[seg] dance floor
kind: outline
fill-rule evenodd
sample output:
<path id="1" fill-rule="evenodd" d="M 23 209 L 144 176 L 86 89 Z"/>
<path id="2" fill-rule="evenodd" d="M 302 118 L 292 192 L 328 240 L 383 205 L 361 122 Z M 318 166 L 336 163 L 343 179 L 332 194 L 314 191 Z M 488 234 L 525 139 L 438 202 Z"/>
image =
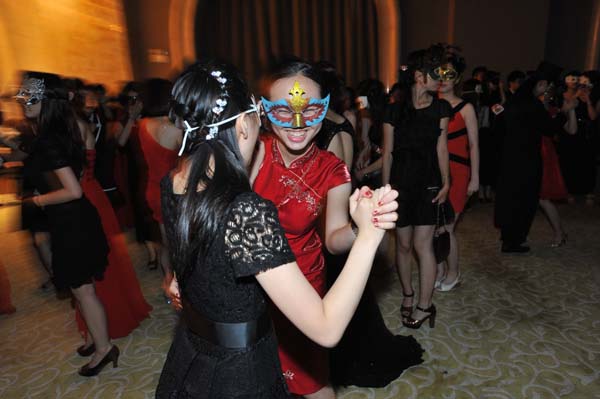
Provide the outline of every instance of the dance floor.
<path id="1" fill-rule="evenodd" d="M 463 283 L 453 292 L 435 294 L 438 317 L 435 329 L 408 330 L 401 325 L 399 314 L 401 299 L 399 284 L 393 269 L 378 264 L 376 279 L 380 304 L 388 327 L 397 334 L 413 334 L 426 350 L 424 363 L 406 371 L 387 387 L 379 389 L 348 387 L 338 389 L 338 398 L 489 399 L 548 399 L 552 398 L 591 399 L 600 398 L 600 207 L 590 208 L 580 205 L 560 207 L 569 236 L 568 245 L 557 249 L 550 249 L 551 231 L 541 213 L 537 217 L 530 236 L 531 254 L 519 256 L 499 254 L 498 234 L 492 229 L 492 204 L 477 205 L 467 213 L 459 230 L 462 252 Z M 129 249 L 146 297 L 154 308 L 150 318 L 129 336 L 115 341 L 121 350 L 118 369 L 106 368 L 99 376 L 87 379 L 79 376 L 76 370 L 87 361 L 74 352 L 80 342 L 69 300 L 58 301 L 53 292 L 43 291 L 39 288 L 44 279 L 27 232 L 0 233 L 0 258 L 6 266 L 12 286 L 12 298 L 18 312 L 0 317 L 0 399 L 35 398 L 152 398 L 178 316 L 164 302 L 160 289 L 160 272 L 146 269 L 146 254 L 144 248 L 130 241 Z"/>

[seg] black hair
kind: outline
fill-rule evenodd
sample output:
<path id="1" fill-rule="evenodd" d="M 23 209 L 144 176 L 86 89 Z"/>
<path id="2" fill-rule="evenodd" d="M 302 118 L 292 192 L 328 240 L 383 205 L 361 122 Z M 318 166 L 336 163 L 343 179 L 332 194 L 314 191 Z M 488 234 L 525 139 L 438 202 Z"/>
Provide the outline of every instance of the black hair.
<path id="1" fill-rule="evenodd" d="M 144 82 L 141 94 L 143 105 L 143 109 L 142 113 L 144 117 L 157 117 L 169 115 L 170 99 L 170 95 L 173 85 L 169 80 L 158 78 L 151 78 Z"/>
<path id="2" fill-rule="evenodd" d="M 24 78 L 29 78 L 40 79 L 44 81 L 44 96 L 41 103 L 41 110 L 38 119 L 38 125 L 39 138 L 50 138 L 56 141 L 64 151 L 75 174 L 77 176 L 81 173 L 85 164 L 85 152 L 80 130 L 78 126 L 74 110 L 69 100 L 69 90 L 61 78 L 57 75 L 49 73 L 30 71 L 25 73 Z"/>
<path id="3" fill-rule="evenodd" d="M 186 68 L 173 84 L 170 116 L 180 124 L 184 122 L 199 129 L 188 134 L 187 156 L 190 166 L 186 191 L 182 199 L 178 204 L 173 253 L 174 267 L 180 284 L 185 288 L 186 280 L 195 269 L 197 259 L 204 259 L 224 217 L 227 208 L 239 193 L 252 191 L 243 159 L 239 149 L 234 120 L 219 127 L 219 131 L 213 139 L 206 139 L 209 130 L 206 126 L 226 119 L 249 109 L 253 104 L 247 84 L 236 69 L 232 65 L 210 61 L 205 63 L 196 63 Z M 221 113 L 217 114 L 212 111 L 218 98 L 226 99 L 227 104 Z M 220 83 L 211 73 L 218 70 L 226 80 L 225 84 Z M 200 193 L 196 187 L 204 187 Z"/>
<path id="4" fill-rule="evenodd" d="M 521 81 L 525 79 L 526 76 L 524 72 L 520 70 L 514 70 L 510 72 L 507 77 L 507 82 L 509 82 L 509 83 L 521 80 Z"/>
<path id="5" fill-rule="evenodd" d="M 337 73 L 333 64 L 326 61 L 321 61 L 316 64 L 316 66 L 320 71 L 325 92 L 330 93 L 330 103 L 329 108 L 339 114 L 344 113 L 343 105 L 345 98 L 345 85 L 341 76 Z"/>
<path id="6" fill-rule="evenodd" d="M 297 57 L 289 56 L 283 58 L 272 66 L 268 75 L 267 83 L 270 85 L 277 80 L 297 75 L 300 75 L 308 78 L 314 81 L 320 88 L 320 95 L 323 98 L 330 94 L 324 80 L 323 71 L 310 63 Z M 265 94 L 268 95 L 268 93 L 265 89 Z"/>
<path id="7" fill-rule="evenodd" d="M 472 72 L 472 77 L 474 77 L 478 74 L 482 72 L 486 74 L 488 70 L 487 67 L 483 66 L 478 66 L 474 68 Z"/>
<path id="8" fill-rule="evenodd" d="M 431 46 L 423 53 L 421 70 L 424 72 L 428 72 L 442 65 L 450 63 L 458 73 L 459 75 L 463 73 L 466 68 L 466 63 L 464 58 L 461 54 L 461 48 L 445 43 L 438 43 Z"/>

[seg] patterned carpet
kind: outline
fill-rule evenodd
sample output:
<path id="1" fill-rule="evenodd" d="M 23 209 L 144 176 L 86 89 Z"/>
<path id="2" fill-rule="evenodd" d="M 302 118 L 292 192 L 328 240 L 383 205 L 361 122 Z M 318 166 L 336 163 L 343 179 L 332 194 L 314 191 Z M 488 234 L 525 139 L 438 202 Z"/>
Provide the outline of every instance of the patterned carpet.
<path id="1" fill-rule="evenodd" d="M 552 398 L 593 399 L 600 397 L 600 208 L 587 208 L 582 205 L 559 207 L 569 234 L 568 246 L 550 250 L 551 231 L 548 224 L 540 213 L 529 236 L 533 254 L 521 256 L 504 256 L 499 253 L 497 234 L 491 227 L 492 205 L 477 205 L 466 214 L 459 232 L 462 249 L 463 284 L 454 291 L 433 297 L 439 312 L 435 330 L 424 326 L 413 333 L 426 350 L 425 363 L 408 370 L 398 379 L 383 389 L 342 388 L 337 397 L 345 399 L 382 398 L 445 399 L 548 399 Z M 44 279 L 28 235 L 23 231 L 0 234 L 0 258 L 6 266 L 12 285 L 12 296 L 18 312 L 0 318 L 0 398 L 152 398 L 171 338 L 176 316 L 161 298 L 159 272 L 146 270 L 146 252 L 138 244 L 130 243 L 129 248 L 146 297 L 154 307 L 151 317 L 127 338 L 115 340 L 122 352 L 117 369 L 107 368 L 97 377 L 83 379 L 76 370 L 87 361 L 77 356 L 74 350 L 80 343 L 70 302 L 57 300 L 52 292 L 44 292 L 39 287 Z M 409 334 L 399 320 L 400 292 L 396 276 L 391 269 L 379 265 L 376 279 L 381 307 L 388 327 L 396 333 Z"/>

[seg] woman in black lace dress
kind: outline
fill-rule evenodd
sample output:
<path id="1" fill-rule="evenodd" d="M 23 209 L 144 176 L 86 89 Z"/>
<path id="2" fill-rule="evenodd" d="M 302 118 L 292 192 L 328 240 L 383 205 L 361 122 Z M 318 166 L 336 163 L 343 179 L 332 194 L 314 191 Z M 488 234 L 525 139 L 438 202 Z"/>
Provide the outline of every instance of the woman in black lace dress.
<path id="1" fill-rule="evenodd" d="M 259 133 L 258 109 L 243 80 L 231 66 L 210 63 L 192 65 L 181 74 L 174 87 L 172 115 L 185 130 L 183 147 L 188 150 L 179 167 L 162 181 L 162 202 L 165 225 L 170 242 L 175 243 L 172 254 L 176 276 L 171 290 L 182 306 L 182 322 L 177 330 L 156 391 L 156 398 L 289 398 L 279 363 L 276 340 L 267 311 L 267 296 L 296 326 L 317 343 L 329 347 L 335 345 L 340 338 L 355 309 L 367 279 L 375 251 L 387 227 L 393 226 L 396 193 L 388 188 L 375 191 L 356 191 L 350 199 L 350 208 L 359 233 L 344 270 L 325 298 L 321 299 L 299 270 L 279 222 L 276 206 L 252 192 L 247 172 Z M 380 212 L 378 224 L 372 220 L 373 211 Z"/>

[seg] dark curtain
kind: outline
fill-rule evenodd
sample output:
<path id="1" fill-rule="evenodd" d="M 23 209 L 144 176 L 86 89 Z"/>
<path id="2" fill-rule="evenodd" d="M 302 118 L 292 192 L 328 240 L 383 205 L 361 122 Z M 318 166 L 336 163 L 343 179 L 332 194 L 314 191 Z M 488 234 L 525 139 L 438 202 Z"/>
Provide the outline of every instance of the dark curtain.
<path id="1" fill-rule="evenodd" d="M 377 42 L 377 24 L 374 0 L 199 0 L 196 18 L 196 50 L 199 59 L 216 58 L 230 62 L 237 66 L 252 84 L 256 83 L 274 59 L 286 55 L 294 55 L 312 61 L 326 60 L 334 64 L 348 85 L 354 86 L 365 78 L 377 77 L 378 65 Z"/>

